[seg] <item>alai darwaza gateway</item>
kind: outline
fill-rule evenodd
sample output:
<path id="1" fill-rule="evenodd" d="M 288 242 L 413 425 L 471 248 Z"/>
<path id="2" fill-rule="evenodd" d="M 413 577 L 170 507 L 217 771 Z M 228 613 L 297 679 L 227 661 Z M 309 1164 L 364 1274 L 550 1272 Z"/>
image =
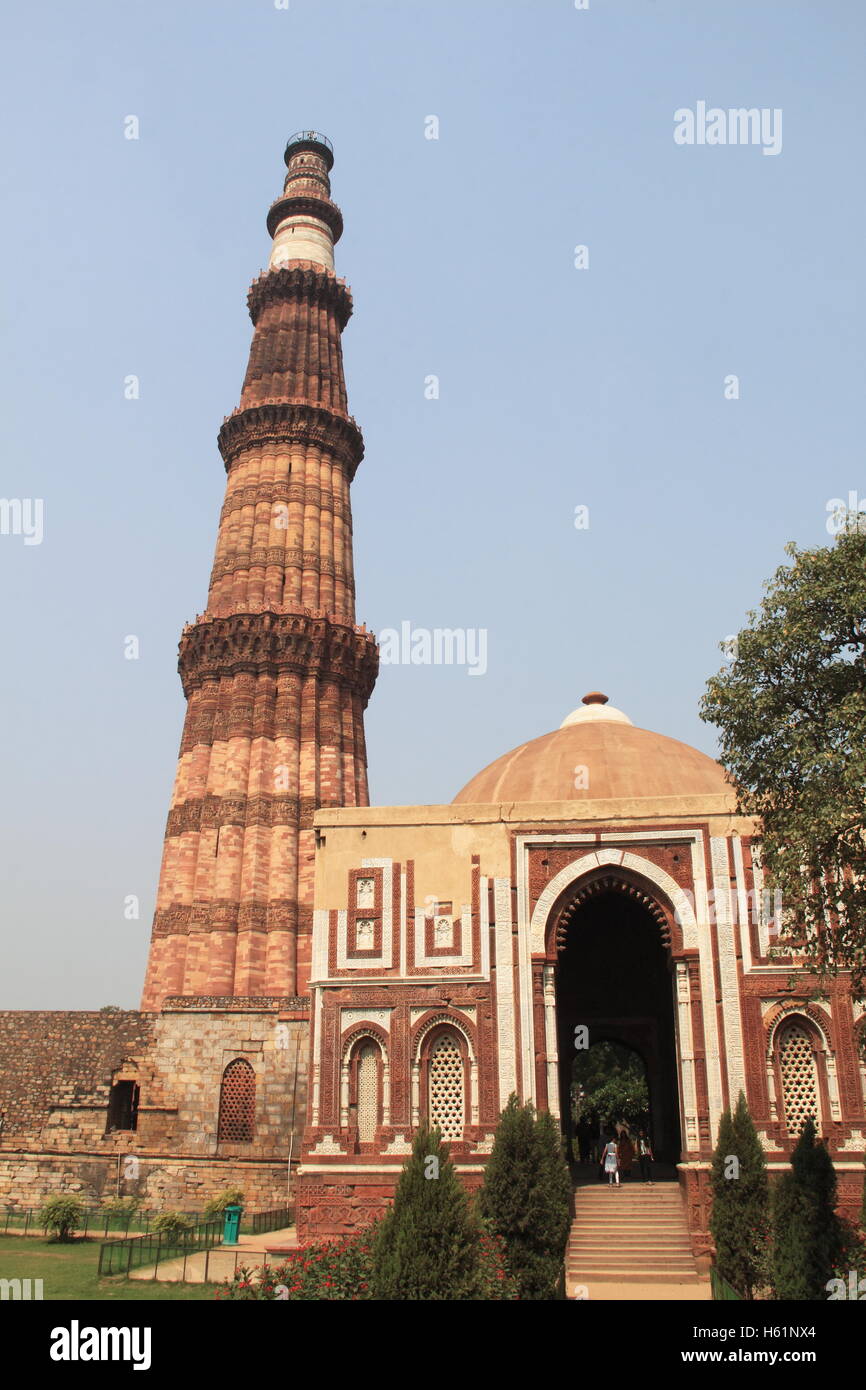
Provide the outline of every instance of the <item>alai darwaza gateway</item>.
<path id="1" fill-rule="evenodd" d="M 571 1124 L 570 1088 L 576 1039 L 617 1042 L 637 1052 L 646 1070 L 655 1154 L 680 1176 L 695 1255 L 708 1248 L 709 1166 L 721 1113 L 745 1091 L 772 1169 L 785 1167 L 805 1114 L 814 1114 L 836 1164 L 843 1210 L 860 1200 L 866 1078 L 858 1044 L 865 1016 L 841 980 L 819 999 L 813 978 L 771 953 L 775 937 L 772 900 L 764 889 L 753 822 L 735 814 L 735 797 L 719 764 L 682 742 L 638 727 L 601 692 L 591 692 L 557 729 L 506 753 L 472 778 L 449 805 L 321 810 L 316 816 L 316 879 L 311 980 L 312 1022 L 309 1110 L 298 1193 L 301 1234 L 336 1232 L 359 1225 L 390 1195 L 415 1127 L 424 1119 L 439 1126 L 467 1183 L 479 1181 L 499 1114 L 513 1091 Z"/>

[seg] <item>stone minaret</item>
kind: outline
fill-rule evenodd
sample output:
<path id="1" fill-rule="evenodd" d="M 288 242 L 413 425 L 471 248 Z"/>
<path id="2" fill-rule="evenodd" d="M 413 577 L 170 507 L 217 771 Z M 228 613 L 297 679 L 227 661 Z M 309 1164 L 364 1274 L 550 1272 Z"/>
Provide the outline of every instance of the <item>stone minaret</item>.
<path id="1" fill-rule="evenodd" d="M 373 636 L 355 623 L 350 484 L 363 454 L 362 436 L 347 409 L 340 336 L 353 308 L 349 289 L 334 274 L 333 248 L 342 231 L 342 214 L 330 197 L 331 144 L 317 132 L 305 131 L 290 139 L 284 155 L 288 170 L 282 196 L 270 207 L 267 222 L 273 245 L 268 269 L 252 284 L 247 301 L 255 330 L 239 407 L 224 422 L 217 441 L 228 474 L 206 611 L 182 631 L 178 667 L 188 705 L 168 820 L 142 1009 L 159 1009 L 165 996 L 291 996 L 305 992 L 309 975 L 314 861 L 313 813 L 319 806 L 368 805 L 363 714 L 377 674 L 378 652 Z"/>

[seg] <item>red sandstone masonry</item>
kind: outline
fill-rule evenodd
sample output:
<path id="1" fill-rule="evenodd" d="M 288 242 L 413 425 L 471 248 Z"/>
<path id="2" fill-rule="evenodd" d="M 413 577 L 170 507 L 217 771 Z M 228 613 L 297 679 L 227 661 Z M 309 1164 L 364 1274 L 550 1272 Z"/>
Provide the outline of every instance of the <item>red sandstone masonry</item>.
<path id="1" fill-rule="evenodd" d="M 271 269 L 254 281 L 248 299 L 254 334 L 239 407 L 223 424 L 218 441 L 228 474 L 206 611 L 181 636 L 180 669 L 188 706 L 168 820 L 142 1009 L 158 1010 L 167 995 L 294 995 L 307 989 L 313 888 L 313 813 L 321 806 L 368 804 L 363 713 L 375 680 L 379 657 L 372 635 L 355 627 L 350 484 L 364 451 L 360 432 L 347 411 L 340 336 L 351 313 L 351 296 L 345 284 L 320 265 L 300 260 Z M 343 219 L 330 198 L 327 161 L 308 150 L 290 155 L 284 193 L 268 214 L 271 233 L 299 200 L 338 237 Z"/>

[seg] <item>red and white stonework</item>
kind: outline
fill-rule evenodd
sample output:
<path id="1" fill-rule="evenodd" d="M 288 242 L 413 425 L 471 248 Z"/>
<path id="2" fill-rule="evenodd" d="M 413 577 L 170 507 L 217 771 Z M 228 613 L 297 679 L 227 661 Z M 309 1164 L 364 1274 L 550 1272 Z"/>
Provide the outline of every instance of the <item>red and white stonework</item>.
<path id="1" fill-rule="evenodd" d="M 610 1037 L 638 1050 L 647 1066 L 655 1120 L 655 1143 L 679 1168 L 697 1253 L 708 1247 L 708 1172 L 720 1116 L 745 1091 L 772 1169 L 784 1168 L 804 1115 L 815 1114 L 838 1170 L 842 1208 L 854 1215 L 862 1194 L 866 1080 L 862 1050 L 865 1016 L 842 977 L 821 999 L 811 977 L 790 961 L 771 957 L 775 928 L 756 857 L 755 827 L 734 814 L 734 799 L 719 767 L 693 749 L 632 726 L 592 697 L 559 731 L 532 742 L 479 775 L 450 806 L 328 811 L 316 815 L 319 840 L 313 943 L 310 1103 L 299 1192 L 301 1230 L 322 1235 L 360 1223 L 391 1190 L 415 1125 L 450 1106 L 452 1153 L 470 1185 L 479 1182 L 499 1113 L 511 1091 L 564 1118 L 575 1027 L 585 1025 L 590 1042 Z M 652 992 L 622 952 L 625 926 L 653 940 L 658 980 Z M 583 931 L 595 934 L 594 964 L 609 962 L 576 989 L 563 961 L 571 950 L 579 978 Z M 589 788 L 566 797 L 568 769 L 589 767 Z M 437 1051 L 448 1043 L 448 1069 Z M 503 800 L 476 801 L 491 790 Z"/>
<path id="2" fill-rule="evenodd" d="M 352 300 L 332 261 L 343 218 L 330 196 L 331 149 L 324 137 L 305 131 L 288 143 L 285 191 L 270 210 L 271 261 L 248 295 L 254 335 L 239 407 L 221 427 L 219 445 L 228 475 L 206 610 L 182 634 L 179 668 L 188 704 L 167 831 L 141 1012 L 0 1014 L 0 1202 L 31 1206 L 50 1190 L 74 1190 L 95 1198 L 116 1192 L 119 1155 L 135 1155 L 139 1164 L 122 1191 L 185 1207 L 232 1183 L 244 1187 L 248 1205 L 276 1207 L 292 1187 L 303 1240 L 361 1227 L 389 1198 L 419 1122 L 439 1124 L 468 1186 L 479 1183 L 500 1112 L 512 1091 L 570 1122 L 567 1100 L 575 1044 L 611 1038 L 635 1049 L 647 1065 L 656 1152 L 678 1168 L 696 1254 L 708 1249 L 708 1171 L 721 1113 L 744 1090 L 773 1170 L 784 1169 L 805 1115 L 814 1114 L 838 1170 L 841 1209 L 854 1216 L 861 1201 L 866 1120 L 866 1008 L 841 977 L 821 994 L 809 973 L 773 954 L 776 924 L 762 884 L 756 825 L 740 817 L 720 766 L 692 747 L 640 728 L 595 691 L 553 731 L 508 752 L 472 779 L 449 806 L 368 807 L 363 715 L 377 673 L 377 643 L 355 620 L 350 487 L 364 447 L 347 405 L 340 344 Z"/>

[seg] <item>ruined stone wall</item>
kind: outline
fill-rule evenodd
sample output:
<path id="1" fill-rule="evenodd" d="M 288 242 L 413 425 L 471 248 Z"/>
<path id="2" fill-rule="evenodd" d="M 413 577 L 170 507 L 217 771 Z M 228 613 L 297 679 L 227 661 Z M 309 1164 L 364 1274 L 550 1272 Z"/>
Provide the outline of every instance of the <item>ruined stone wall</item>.
<path id="1" fill-rule="evenodd" d="M 21 1145 L 38 1147 L 43 1141 L 46 1125 L 56 1133 L 66 1128 L 74 1140 L 92 1140 L 104 1132 L 112 1074 L 127 1057 L 137 1057 L 145 1053 L 150 1042 L 155 1016 L 132 1011 L 105 1013 L 94 1011 L 0 1011 L 0 1114 L 3 1120 L 0 1142 L 3 1147 L 14 1141 Z"/>
<path id="2" fill-rule="evenodd" d="M 139 1195 L 147 1207 L 195 1209 L 229 1185 L 243 1188 L 247 1209 L 269 1208 L 286 1202 L 290 1162 L 297 1163 L 305 1115 L 308 1060 L 308 1001 L 283 998 L 175 1000 L 164 1014 L 63 1012 L 0 1014 L 0 1108 L 5 1114 L 0 1137 L 0 1206 L 36 1207 L 52 1192 L 74 1192 L 93 1203 L 114 1195 Z M 254 1138 L 249 1142 L 229 1142 L 218 1138 L 220 1091 L 224 1068 L 237 1057 L 250 1064 L 256 1080 Z M 139 1082 L 138 1128 L 106 1133 L 110 1088 L 117 1076 Z"/>

